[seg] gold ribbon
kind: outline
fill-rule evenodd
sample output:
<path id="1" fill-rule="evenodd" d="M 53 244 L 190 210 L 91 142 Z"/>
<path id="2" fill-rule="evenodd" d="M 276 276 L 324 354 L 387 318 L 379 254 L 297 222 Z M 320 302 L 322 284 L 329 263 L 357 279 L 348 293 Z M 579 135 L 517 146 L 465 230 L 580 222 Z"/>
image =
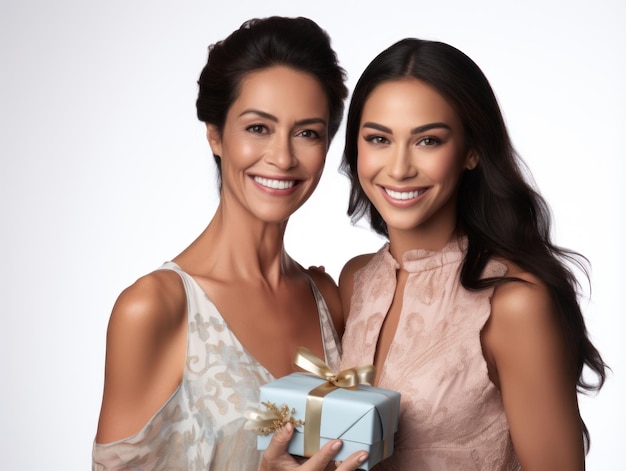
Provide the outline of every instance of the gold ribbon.
<path id="1" fill-rule="evenodd" d="M 323 398 L 331 392 L 339 388 L 355 390 L 359 384 L 371 385 L 375 376 L 375 367 L 371 365 L 360 366 L 344 370 L 335 375 L 327 364 L 305 347 L 298 347 L 294 361 L 295 365 L 324 379 L 324 383 L 310 391 L 307 396 L 304 427 L 304 457 L 310 457 L 320 449 L 321 414 Z"/>
<path id="2" fill-rule="evenodd" d="M 395 421 L 394 417 L 398 416 L 399 412 L 394 406 L 393 409 L 392 414 L 388 416 L 387 423 L 386 427 L 383 427 L 383 445 L 382 458 L 380 459 L 385 459 L 391 456 L 390 450 L 392 441 L 394 438 L 394 429 L 393 425 Z M 386 396 L 391 404 L 395 404 L 394 399 L 383 390 L 379 388 L 377 392 Z M 385 431 L 389 432 L 385 435 L 384 433 Z"/>
<path id="3" fill-rule="evenodd" d="M 358 385 L 363 384 L 371 386 L 375 377 L 375 367 L 371 365 L 358 366 L 344 370 L 335 375 L 328 365 L 307 348 L 303 347 L 299 347 L 294 358 L 294 364 L 299 367 L 324 379 L 338 388 L 355 389 Z"/>

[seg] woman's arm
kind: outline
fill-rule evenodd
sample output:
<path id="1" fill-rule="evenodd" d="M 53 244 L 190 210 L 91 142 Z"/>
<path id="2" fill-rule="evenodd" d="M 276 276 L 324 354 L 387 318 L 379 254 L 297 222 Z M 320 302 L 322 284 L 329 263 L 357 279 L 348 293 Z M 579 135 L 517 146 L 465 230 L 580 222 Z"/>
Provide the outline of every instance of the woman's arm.
<path id="1" fill-rule="evenodd" d="M 125 438 L 137 433 L 160 408 L 175 390 L 182 378 L 186 352 L 186 298 L 179 276 L 173 272 L 164 270 L 155 272 L 140 279 L 122 293 L 116 302 L 108 325 L 103 399 L 96 438 L 96 443 L 107 443 Z"/>
<path id="2" fill-rule="evenodd" d="M 550 294 L 540 280 L 526 273 L 513 273 L 508 273 L 529 282 L 510 282 L 496 288 L 492 300 L 492 314 L 483 332 L 483 346 L 487 360 L 492 368 L 492 377 L 500 388 L 515 450 L 524 471 L 553 470 L 584 470 L 584 451 L 582 427 L 577 403 L 576 376 L 573 359 L 569 355 Z"/>

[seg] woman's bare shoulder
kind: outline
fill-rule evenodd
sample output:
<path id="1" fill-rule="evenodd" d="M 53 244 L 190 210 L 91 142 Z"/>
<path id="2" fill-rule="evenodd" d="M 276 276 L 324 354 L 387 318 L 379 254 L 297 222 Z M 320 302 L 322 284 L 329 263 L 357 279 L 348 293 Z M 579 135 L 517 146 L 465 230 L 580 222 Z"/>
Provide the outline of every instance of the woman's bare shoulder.
<path id="1" fill-rule="evenodd" d="M 166 326 L 170 323 L 179 321 L 181 315 L 185 313 L 186 295 L 179 275 L 171 270 L 157 270 L 140 278 L 122 292 L 115 303 L 111 317 L 111 322 L 133 325 L 138 324 L 144 327 L 151 327 Z"/>
<path id="2" fill-rule="evenodd" d="M 537 276 L 527 272 L 511 262 L 503 261 L 508 269 L 506 275 L 520 280 L 507 282 L 496 287 L 491 300 L 491 315 L 482 332 L 483 349 L 487 359 L 497 373 L 497 382 L 507 378 L 523 378 L 523 372 L 539 373 L 544 369 L 551 368 L 555 378 L 561 376 L 557 371 L 568 369 L 569 360 L 565 343 L 565 337 L 555 302 L 546 284 Z M 550 358 L 550 363 L 545 358 Z"/>
<path id="3" fill-rule="evenodd" d="M 347 262 L 342 269 L 339 279 L 339 286 L 347 280 L 352 281 L 356 272 L 363 268 L 371 261 L 375 254 L 376 253 L 368 253 L 366 254 L 362 254 L 354 257 Z"/>
<path id="4" fill-rule="evenodd" d="M 505 265 L 507 269 L 506 276 L 517 280 L 503 283 L 495 288 L 491 301 L 492 307 L 490 321 L 491 328 L 496 328 L 501 334 L 514 335 L 521 328 L 534 330 L 535 329 L 542 330 L 550 324 L 552 330 L 556 329 L 557 316 L 553 299 L 545 283 L 537 276 L 526 271 L 511 261 L 504 259 L 498 259 L 499 262 Z"/>
<path id="5" fill-rule="evenodd" d="M 180 382 L 184 368 L 186 332 L 186 296 L 179 276 L 174 271 L 160 270 L 142 277 L 122 292 L 113 307 L 107 332 L 104 393 L 96 441 L 101 444 L 125 438 L 138 431 L 161 406 Z"/>

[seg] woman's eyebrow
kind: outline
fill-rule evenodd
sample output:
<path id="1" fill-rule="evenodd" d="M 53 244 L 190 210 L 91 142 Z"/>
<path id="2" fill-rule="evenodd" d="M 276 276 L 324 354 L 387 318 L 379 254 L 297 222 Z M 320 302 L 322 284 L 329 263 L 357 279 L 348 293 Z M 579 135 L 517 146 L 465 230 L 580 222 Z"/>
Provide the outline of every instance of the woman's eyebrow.
<path id="1" fill-rule="evenodd" d="M 418 134 L 433 129 L 438 128 L 442 128 L 450 130 L 451 128 L 448 124 L 441 122 L 435 122 L 416 127 L 410 130 L 410 134 Z M 383 125 L 377 123 L 371 122 L 365 122 L 362 127 L 367 128 L 373 129 L 390 134 L 393 134 L 393 131 L 389 128 Z"/>
<path id="2" fill-rule="evenodd" d="M 365 128 L 369 128 L 373 129 L 390 134 L 393 134 L 392 130 L 389 128 L 380 124 L 372 122 L 365 122 L 362 127 Z"/>
<path id="3" fill-rule="evenodd" d="M 295 124 L 299 126 L 303 125 L 314 124 L 318 124 L 318 123 L 323 125 L 326 126 L 326 122 L 327 121 L 322 118 L 306 118 L 308 119 L 304 119 L 296 121 Z"/>
<path id="4" fill-rule="evenodd" d="M 451 127 L 447 124 L 442 122 L 434 122 L 436 123 L 431 123 L 416 127 L 412 129 L 410 133 L 413 135 L 413 134 L 417 134 L 428 131 L 432 129 L 439 128 L 443 128 L 451 131 Z"/>
<path id="5" fill-rule="evenodd" d="M 240 113 L 239 117 L 243 116 L 247 114 L 255 114 L 263 118 L 270 120 L 274 122 L 278 122 L 278 118 L 275 116 L 269 113 L 260 110 L 254 109 L 247 109 Z"/>
<path id="6" fill-rule="evenodd" d="M 270 113 L 265 112 L 257 109 L 247 109 L 240 113 L 239 117 L 243 116 L 247 114 L 253 114 L 257 115 L 261 117 L 277 123 L 279 120 L 277 117 Z M 306 118 L 295 122 L 295 125 L 299 126 L 303 125 L 314 124 L 321 124 L 325 126 L 327 125 L 326 119 L 315 117 L 311 118 Z"/>

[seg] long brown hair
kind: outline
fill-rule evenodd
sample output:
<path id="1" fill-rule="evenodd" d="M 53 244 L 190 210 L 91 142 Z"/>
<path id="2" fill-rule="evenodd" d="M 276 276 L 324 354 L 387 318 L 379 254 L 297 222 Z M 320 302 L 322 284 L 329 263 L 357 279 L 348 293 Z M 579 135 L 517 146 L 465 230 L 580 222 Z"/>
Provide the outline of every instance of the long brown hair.
<path id="1" fill-rule="evenodd" d="M 577 387 L 580 392 L 599 390 L 605 381 L 607 366 L 589 338 L 578 300 L 579 285 L 570 265 L 574 264 L 587 276 L 588 261 L 578 253 L 557 246 L 551 242 L 551 215 L 547 203 L 524 177 L 525 167 L 513 147 L 495 95 L 487 79 L 477 65 L 464 53 L 445 43 L 408 38 L 397 42 L 377 56 L 364 71 L 354 90 L 348 113 L 345 145 L 341 169 L 350 179 L 351 185 L 348 213 L 354 221 L 366 215 L 373 229 L 388 238 L 387 226 L 360 186 L 357 173 L 357 143 L 363 106 L 371 93 L 381 83 L 411 77 L 426 82 L 441 94 L 454 109 L 462 121 L 467 144 L 479 157 L 477 168 L 463 173 L 457 199 L 457 231 L 468 237 L 468 250 L 463 262 L 460 280 L 465 289 L 477 290 L 514 280 L 510 278 L 482 278 L 483 269 L 492 257 L 504 257 L 543 281 L 548 288 L 559 316 L 561 330 L 577 374 Z M 588 382 L 582 375 L 585 365 L 596 375 L 597 382 Z M 589 444 L 589 434 L 583 422 L 586 443 Z"/>

